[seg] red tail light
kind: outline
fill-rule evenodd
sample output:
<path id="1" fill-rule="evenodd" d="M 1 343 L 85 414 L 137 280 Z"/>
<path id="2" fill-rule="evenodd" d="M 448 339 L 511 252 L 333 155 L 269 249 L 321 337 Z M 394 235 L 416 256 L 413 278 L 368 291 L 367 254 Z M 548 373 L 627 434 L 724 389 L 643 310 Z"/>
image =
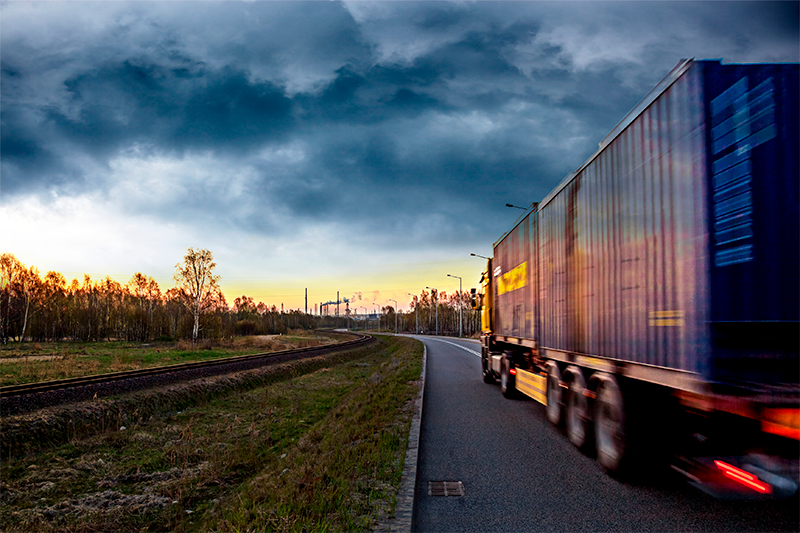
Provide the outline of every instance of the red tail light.
<path id="1" fill-rule="evenodd" d="M 765 494 L 770 494 L 772 491 L 771 486 L 758 479 L 755 475 L 735 467 L 722 461 L 716 460 L 714 462 L 719 469 L 723 471 L 724 475 L 758 492 Z"/>

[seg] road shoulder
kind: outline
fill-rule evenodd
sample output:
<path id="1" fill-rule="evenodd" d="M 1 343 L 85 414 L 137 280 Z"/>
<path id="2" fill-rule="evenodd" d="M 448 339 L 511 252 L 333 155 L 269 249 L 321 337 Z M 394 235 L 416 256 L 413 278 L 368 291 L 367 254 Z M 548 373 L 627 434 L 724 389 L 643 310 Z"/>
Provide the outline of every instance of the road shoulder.
<path id="1" fill-rule="evenodd" d="M 401 533 L 410 532 L 412 527 L 418 461 L 419 447 L 427 362 L 427 348 L 423 343 L 424 349 L 423 354 L 422 369 L 420 377 L 419 393 L 415 402 L 414 413 L 409 434 L 407 451 L 393 519 L 387 525 L 377 527 L 378 531 L 389 531 L 393 533 Z"/>

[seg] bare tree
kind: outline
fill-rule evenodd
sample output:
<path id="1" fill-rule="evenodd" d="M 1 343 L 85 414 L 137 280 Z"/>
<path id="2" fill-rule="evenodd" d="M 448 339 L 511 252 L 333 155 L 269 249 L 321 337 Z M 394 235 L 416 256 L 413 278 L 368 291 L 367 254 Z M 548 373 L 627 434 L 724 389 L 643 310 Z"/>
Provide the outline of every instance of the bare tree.
<path id="1" fill-rule="evenodd" d="M 218 285 L 221 276 L 213 275 L 216 264 L 213 260 L 213 254 L 210 250 L 189 248 L 183 262 L 176 264 L 176 271 L 174 277 L 182 299 L 192 313 L 194 321 L 192 336 L 193 342 L 197 343 L 200 316 L 203 311 L 217 302 L 221 292 Z"/>
<path id="2" fill-rule="evenodd" d="M 38 269 L 32 266 L 27 269 L 22 270 L 17 283 L 20 296 L 24 304 L 24 310 L 20 338 L 20 342 L 24 342 L 25 334 L 27 327 L 30 311 L 31 302 L 36 300 L 38 295 L 41 291 L 41 281 Z"/>

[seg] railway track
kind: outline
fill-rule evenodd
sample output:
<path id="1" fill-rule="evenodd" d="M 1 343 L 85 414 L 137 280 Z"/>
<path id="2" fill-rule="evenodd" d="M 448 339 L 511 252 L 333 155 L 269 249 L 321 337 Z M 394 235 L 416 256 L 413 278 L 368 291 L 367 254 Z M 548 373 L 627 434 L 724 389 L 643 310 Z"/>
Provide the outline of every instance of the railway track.
<path id="1" fill-rule="evenodd" d="M 325 354 L 331 351 L 360 346 L 372 340 L 372 336 L 360 334 L 348 333 L 356 338 L 340 342 L 318 346 L 216 359 L 208 361 L 184 363 L 158 367 L 25 384 L 0 387 L 0 399 L 4 415 L 26 411 L 32 408 L 44 407 L 88 398 L 102 396 L 199 378 L 245 370 Z"/>

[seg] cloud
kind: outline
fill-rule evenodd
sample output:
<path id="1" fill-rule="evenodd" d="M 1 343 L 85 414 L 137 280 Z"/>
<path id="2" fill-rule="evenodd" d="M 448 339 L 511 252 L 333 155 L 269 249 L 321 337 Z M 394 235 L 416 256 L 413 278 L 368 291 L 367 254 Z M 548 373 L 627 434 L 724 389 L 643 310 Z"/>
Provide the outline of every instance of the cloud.
<path id="1" fill-rule="evenodd" d="M 0 5 L 1 209 L 8 222 L 46 229 L 34 219 L 40 215 L 80 255 L 94 250 L 84 228 L 102 225 L 103 240 L 117 239 L 107 257 L 129 254 L 143 243 L 138 227 L 151 231 L 150 246 L 169 256 L 188 246 L 215 247 L 242 271 L 260 264 L 306 273 L 308 250 L 318 250 L 332 268 L 400 253 L 414 258 L 473 250 L 492 242 L 514 219 L 502 206 L 507 202 L 526 205 L 540 198 L 595 151 L 598 143 L 681 57 L 723 58 L 727 61 L 797 61 L 799 53 L 797 3 L 450 2 L 64 3 L 10 3 Z"/>
<path id="2" fill-rule="evenodd" d="M 159 279 L 160 283 L 171 278 L 173 266 L 185 252 L 187 240 L 201 241 L 201 236 L 190 225 L 173 222 L 167 224 L 142 215 L 119 214 L 115 204 L 105 201 L 98 195 L 55 197 L 45 201 L 35 197 L 5 201 L 0 212 L 0 225 L 15 230 L 4 233 L 4 250 L 12 252 L 24 263 L 38 267 L 43 273 L 48 270 L 60 271 L 69 276 L 79 276 L 84 271 L 96 278 L 111 275 L 124 281 L 135 272 L 145 272 Z"/>

